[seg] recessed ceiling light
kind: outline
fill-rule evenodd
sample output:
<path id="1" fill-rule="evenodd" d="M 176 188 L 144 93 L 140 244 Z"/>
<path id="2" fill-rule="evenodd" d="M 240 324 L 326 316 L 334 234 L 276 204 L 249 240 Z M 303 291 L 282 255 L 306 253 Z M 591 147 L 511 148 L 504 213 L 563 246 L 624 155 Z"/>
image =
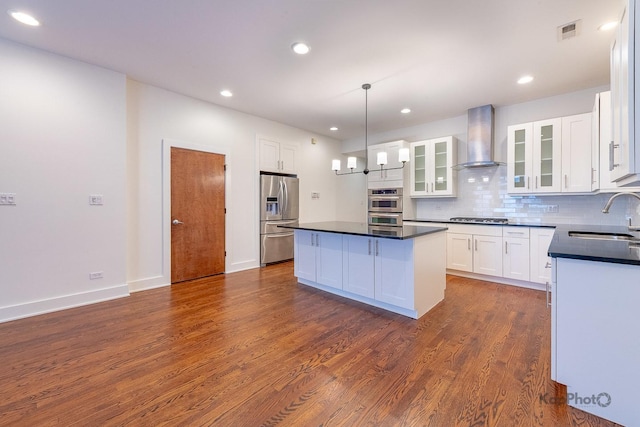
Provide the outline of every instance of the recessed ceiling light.
<path id="1" fill-rule="evenodd" d="M 233 93 L 231 91 L 227 90 L 223 90 L 219 93 L 223 96 L 226 97 L 232 97 L 233 95 Z"/>
<path id="2" fill-rule="evenodd" d="M 520 78 L 517 82 L 519 84 L 526 84 L 532 82 L 534 78 L 531 76 L 527 75 Z"/>
<path id="3" fill-rule="evenodd" d="M 39 26 L 40 22 L 32 16 L 26 13 L 15 10 L 9 10 L 8 13 L 11 16 L 16 20 L 24 24 L 31 26 Z"/>
<path id="4" fill-rule="evenodd" d="M 400 112 L 403 114 L 407 114 L 411 112 L 411 109 L 407 108 L 403 108 Z"/>
<path id="5" fill-rule="evenodd" d="M 338 129 L 339 128 L 334 126 L 329 129 L 332 131 L 337 131 Z"/>
<path id="6" fill-rule="evenodd" d="M 618 22 L 616 21 L 612 21 L 614 22 L 610 22 L 600 25 L 598 28 L 599 31 L 606 31 L 610 30 L 614 28 L 618 25 Z"/>
<path id="7" fill-rule="evenodd" d="M 301 55 L 307 54 L 310 50 L 309 46 L 304 43 L 300 42 L 296 42 L 298 43 L 294 43 L 291 47 L 294 52 Z"/>

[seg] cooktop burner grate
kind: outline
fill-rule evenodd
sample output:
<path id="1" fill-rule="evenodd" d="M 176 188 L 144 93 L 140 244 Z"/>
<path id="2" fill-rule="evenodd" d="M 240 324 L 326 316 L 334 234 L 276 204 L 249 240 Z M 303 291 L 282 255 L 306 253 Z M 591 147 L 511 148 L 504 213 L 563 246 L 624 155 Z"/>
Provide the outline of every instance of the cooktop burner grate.
<path id="1" fill-rule="evenodd" d="M 478 217 L 453 217 L 449 220 L 455 222 L 474 223 L 497 224 L 508 224 L 508 218 L 500 218 Z"/>

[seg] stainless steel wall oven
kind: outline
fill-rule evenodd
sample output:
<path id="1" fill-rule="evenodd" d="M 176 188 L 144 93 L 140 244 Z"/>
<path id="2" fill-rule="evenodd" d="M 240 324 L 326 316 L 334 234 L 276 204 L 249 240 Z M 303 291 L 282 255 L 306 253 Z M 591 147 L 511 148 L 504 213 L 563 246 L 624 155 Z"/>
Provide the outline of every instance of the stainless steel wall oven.
<path id="1" fill-rule="evenodd" d="M 386 227 L 401 227 L 403 220 L 403 192 L 402 188 L 390 188 L 386 189 L 368 189 L 368 225 L 388 228 Z"/>

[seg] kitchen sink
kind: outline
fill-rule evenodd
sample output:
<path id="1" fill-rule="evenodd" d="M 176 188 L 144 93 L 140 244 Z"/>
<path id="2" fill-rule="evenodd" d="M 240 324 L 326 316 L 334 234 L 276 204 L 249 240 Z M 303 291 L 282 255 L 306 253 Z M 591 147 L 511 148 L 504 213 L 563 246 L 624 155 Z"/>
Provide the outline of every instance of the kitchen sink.
<path id="1" fill-rule="evenodd" d="M 571 237 L 586 239 L 606 240 L 638 242 L 640 238 L 637 237 L 630 234 L 622 233 L 591 232 L 581 231 L 569 231 L 568 234 Z"/>

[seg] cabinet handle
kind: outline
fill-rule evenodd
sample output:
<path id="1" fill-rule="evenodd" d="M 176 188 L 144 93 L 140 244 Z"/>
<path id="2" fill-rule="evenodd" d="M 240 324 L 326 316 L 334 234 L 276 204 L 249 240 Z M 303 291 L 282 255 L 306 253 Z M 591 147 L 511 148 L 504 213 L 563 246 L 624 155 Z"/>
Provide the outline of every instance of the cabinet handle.
<path id="1" fill-rule="evenodd" d="M 507 241 L 503 242 L 505 243 L 505 254 L 508 254 L 508 243 Z"/>
<path id="2" fill-rule="evenodd" d="M 433 194 L 434 190 L 434 184 L 432 181 L 431 186 L 431 191 Z"/>
<path id="3" fill-rule="evenodd" d="M 316 233 L 316 246 L 319 246 L 319 234 Z"/>
<path id="4" fill-rule="evenodd" d="M 527 176 L 527 189 L 530 189 L 530 178 L 531 177 Z"/>
<path id="5" fill-rule="evenodd" d="M 615 148 L 619 148 L 619 144 L 615 144 L 612 140 L 609 145 L 609 171 L 613 171 L 613 169 L 619 166 L 621 165 L 614 163 Z"/>
<path id="6" fill-rule="evenodd" d="M 535 189 L 538 189 L 538 176 L 535 176 Z"/>
<path id="7" fill-rule="evenodd" d="M 592 168 L 591 179 L 592 177 L 591 181 L 593 185 L 594 184 L 596 183 L 595 177 L 594 179 L 595 175 L 595 171 L 596 172 L 595 168 Z"/>
<path id="8" fill-rule="evenodd" d="M 471 250 L 471 238 L 468 238 L 468 250 Z"/>
<path id="9" fill-rule="evenodd" d="M 550 289 L 550 285 L 548 281 L 544 283 L 546 283 L 546 303 L 547 307 L 551 307 Z"/>
<path id="10" fill-rule="evenodd" d="M 377 239 L 375 242 L 375 256 L 378 256 L 379 254 L 379 242 Z"/>
<path id="11" fill-rule="evenodd" d="M 368 239 L 368 255 L 371 255 L 371 239 Z"/>
<path id="12" fill-rule="evenodd" d="M 478 251 L 477 239 L 474 239 L 475 252 L 476 251 Z"/>
<path id="13" fill-rule="evenodd" d="M 550 262 L 546 262 L 545 266 L 543 267 L 546 269 L 551 268 L 551 264 Z"/>
<path id="14" fill-rule="evenodd" d="M 568 175 L 566 174 L 564 175 L 564 179 L 565 189 L 569 188 L 568 187 Z"/>

